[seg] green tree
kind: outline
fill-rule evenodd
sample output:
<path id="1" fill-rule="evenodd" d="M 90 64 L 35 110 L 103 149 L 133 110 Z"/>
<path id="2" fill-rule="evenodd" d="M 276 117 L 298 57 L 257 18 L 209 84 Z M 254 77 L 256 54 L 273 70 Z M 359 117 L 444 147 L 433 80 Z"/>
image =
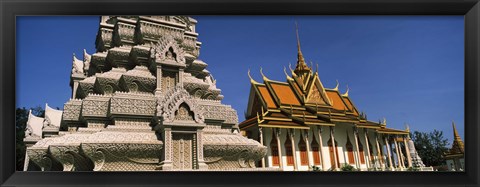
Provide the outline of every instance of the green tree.
<path id="1" fill-rule="evenodd" d="M 419 155 L 426 166 L 439 166 L 444 164 L 445 160 L 443 155 L 448 149 L 447 147 L 448 143 L 448 139 L 444 138 L 442 131 L 433 130 L 433 131 L 428 133 L 415 131 L 410 135 L 414 143 L 416 149 Z"/>
<path id="2" fill-rule="evenodd" d="M 16 167 L 17 171 L 23 171 L 25 155 L 26 148 L 23 139 L 25 136 L 26 124 L 28 120 L 29 109 L 27 109 L 24 107 L 22 108 L 17 108 L 16 111 L 16 125 L 15 123 L 16 131 Z M 30 109 L 31 111 L 32 109 L 32 114 L 39 117 L 44 117 L 45 113 L 44 109 L 42 107 L 38 106 L 37 107 L 31 108 Z"/>

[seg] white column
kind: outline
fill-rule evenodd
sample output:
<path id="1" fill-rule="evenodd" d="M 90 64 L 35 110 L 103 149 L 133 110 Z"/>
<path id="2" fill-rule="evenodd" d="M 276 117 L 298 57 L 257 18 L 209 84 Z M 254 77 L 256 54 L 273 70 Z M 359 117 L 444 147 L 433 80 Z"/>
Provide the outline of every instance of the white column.
<path id="1" fill-rule="evenodd" d="M 397 167 L 399 168 L 403 168 L 401 162 L 401 157 L 398 144 L 396 138 L 397 138 L 395 135 L 394 139 L 395 149 L 397 156 L 397 164 L 398 162 Z"/>
<path id="2" fill-rule="evenodd" d="M 290 139 L 292 147 L 292 151 L 294 163 L 294 171 L 298 171 L 298 161 L 296 155 L 295 137 L 295 129 L 291 129 L 289 135 L 290 133 Z"/>
<path id="3" fill-rule="evenodd" d="M 278 129 L 274 129 L 275 133 L 275 138 L 277 139 L 278 153 L 279 161 L 279 165 L 282 170 L 284 169 L 283 164 L 282 151 L 281 147 L 282 148 L 280 140 L 281 129 L 277 128 Z"/>
<path id="4" fill-rule="evenodd" d="M 353 132 L 355 140 L 356 150 L 356 154 L 355 154 L 357 158 L 356 161 L 356 165 L 357 169 L 360 169 L 361 164 L 360 155 L 359 144 L 358 142 L 357 129 L 355 126 L 353 129 Z"/>
<path id="5" fill-rule="evenodd" d="M 319 151 L 321 162 L 323 172 L 324 171 L 328 170 L 327 169 L 324 161 L 323 146 L 323 142 L 321 132 L 322 134 L 323 128 L 322 126 L 318 126 L 318 130 L 319 146 Z"/>
<path id="6" fill-rule="evenodd" d="M 259 133 L 260 141 L 261 145 L 264 145 L 264 140 L 262 127 L 259 127 Z M 261 164 L 262 164 L 262 168 L 265 168 L 265 157 L 266 156 L 262 157 Z"/>
<path id="7" fill-rule="evenodd" d="M 380 145 L 378 139 L 378 134 L 375 134 L 375 138 L 377 150 L 377 155 L 378 159 L 377 160 L 379 161 L 376 161 L 380 163 L 378 163 L 379 165 L 379 167 L 382 167 L 380 168 L 385 169 L 385 165 L 383 161 L 383 157 L 381 153 L 381 150 Z"/>
<path id="8" fill-rule="evenodd" d="M 390 146 L 388 141 L 388 137 L 384 137 L 385 141 L 385 143 L 387 151 L 389 164 L 389 168 L 392 170 L 394 169 L 393 166 L 391 156 L 391 151 Z"/>
<path id="9" fill-rule="evenodd" d="M 311 160 L 312 160 L 311 156 L 310 155 L 311 151 L 310 144 L 308 137 L 308 135 L 309 129 L 306 129 L 305 132 L 304 139 L 306 140 L 304 140 L 306 144 L 307 154 L 308 163 L 308 167 L 312 166 L 313 165 Z"/>
<path id="10" fill-rule="evenodd" d="M 368 129 L 364 128 L 364 133 L 366 145 L 366 154 L 365 154 L 367 158 L 366 161 L 367 168 L 371 168 L 370 161 L 370 150 L 368 136 L 367 130 Z"/>
<path id="11" fill-rule="evenodd" d="M 337 149 L 335 144 L 334 133 L 334 127 L 330 127 L 330 134 L 332 142 L 334 158 L 334 165 L 336 170 L 338 170 L 337 155 L 336 156 Z"/>
<path id="12" fill-rule="evenodd" d="M 412 167 L 412 161 L 409 150 L 408 144 L 405 136 L 403 140 L 404 140 L 404 142 L 406 155 L 407 157 L 408 167 Z"/>

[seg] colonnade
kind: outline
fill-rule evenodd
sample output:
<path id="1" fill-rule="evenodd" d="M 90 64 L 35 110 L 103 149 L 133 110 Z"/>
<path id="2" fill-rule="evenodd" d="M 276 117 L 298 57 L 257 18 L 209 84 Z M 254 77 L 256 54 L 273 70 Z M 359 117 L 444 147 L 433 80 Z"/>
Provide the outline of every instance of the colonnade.
<path id="1" fill-rule="evenodd" d="M 344 144 L 336 142 L 345 142 L 346 136 L 337 132 L 335 126 L 317 126 L 316 128 L 304 129 L 271 128 L 259 127 L 258 132 L 259 137 L 258 140 L 269 149 L 267 156 L 261 160 L 261 167 L 278 167 L 283 170 L 294 170 L 294 171 L 311 169 L 313 165 L 320 167 L 323 171 L 332 170 L 338 170 L 345 164 L 350 164 L 362 170 L 404 170 L 409 167 L 412 167 L 412 160 L 410 156 L 407 140 L 407 135 L 403 134 L 394 134 L 380 133 L 374 129 L 361 128 L 353 127 L 351 131 L 348 128 L 346 135 L 349 136 L 349 132 L 353 134 L 353 145 L 356 147 L 353 149 L 354 161 L 353 165 L 347 161 L 347 152 Z M 317 151 L 312 151 L 312 145 L 313 141 L 318 142 L 319 147 Z M 314 163 L 314 154 L 319 154 L 316 158 L 317 164 Z M 328 139 L 328 144 L 324 144 L 324 139 Z M 276 151 L 272 151 L 272 146 L 276 146 Z M 274 159 L 278 159 L 278 164 L 274 164 Z M 298 146 L 300 141 L 302 141 L 302 147 Z M 303 141 L 307 145 L 304 149 Z M 304 161 L 306 151 L 306 157 L 307 161 Z M 308 162 L 308 167 L 304 164 Z M 270 143 L 274 140 L 274 144 Z"/>

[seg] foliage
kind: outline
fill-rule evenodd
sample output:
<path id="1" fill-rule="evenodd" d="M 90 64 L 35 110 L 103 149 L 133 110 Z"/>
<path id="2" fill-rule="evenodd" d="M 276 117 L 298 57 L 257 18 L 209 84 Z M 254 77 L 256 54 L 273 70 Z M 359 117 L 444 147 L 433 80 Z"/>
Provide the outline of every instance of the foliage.
<path id="1" fill-rule="evenodd" d="M 311 167 L 312 172 L 313 171 L 322 171 L 322 169 L 320 167 L 313 165 Z"/>
<path id="2" fill-rule="evenodd" d="M 421 169 L 418 167 L 410 167 L 406 169 L 408 170 L 406 171 L 418 171 Z"/>
<path id="3" fill-rule="evenodd" d="M 415 131 L 411 135 L 411 137 L 414 142 L 415 147 L 419 155 L 426 166 L 437 166 L 442 165 L 445 161 L 443 154 L 448 150 L 447 146 L 449 140 L 443 137 L 443 132 L 434 130 L 428 133 Z"/>
<path id="4" fill-rule="evenodd" d="M 16 129 L 16 167 L 17 171 L 23 171 L 25 155 L 26 148 L 23 139 L 25 137 L 25 133 L 29 112 L 29 110 L 32 110 L 32 114 L 39 117 L 44 117 L 45 113 L 44 109 L 39 106 L 33 108 L 27 109 L 25 107 L 16 109 L 16 121 L 15 125 Z"/>
<path id="5" fill-rule="evenodd" d="M 340 169 L 342 170 L 340 171 L 356 171 L 355 167 L 352 166 L 348 164 L 344 164 Z"/>

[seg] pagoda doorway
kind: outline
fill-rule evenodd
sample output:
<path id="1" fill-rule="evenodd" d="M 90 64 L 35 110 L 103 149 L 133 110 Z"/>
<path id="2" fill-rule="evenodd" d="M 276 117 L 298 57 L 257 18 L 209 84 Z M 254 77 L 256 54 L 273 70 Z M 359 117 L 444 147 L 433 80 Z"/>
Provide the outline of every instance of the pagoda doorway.
<path id="1" fill-rule="evenodd" d="M 173 133 L 172 141 L 173 151 L 173 156 L 172 160 L 173 166 L 173 170 L 186 170 L 197 169 L 196 166 L 196 157 L 194 149 L 196 148 L 195 144 L 194 137 L 195 134 L 191 133 Z"/>

